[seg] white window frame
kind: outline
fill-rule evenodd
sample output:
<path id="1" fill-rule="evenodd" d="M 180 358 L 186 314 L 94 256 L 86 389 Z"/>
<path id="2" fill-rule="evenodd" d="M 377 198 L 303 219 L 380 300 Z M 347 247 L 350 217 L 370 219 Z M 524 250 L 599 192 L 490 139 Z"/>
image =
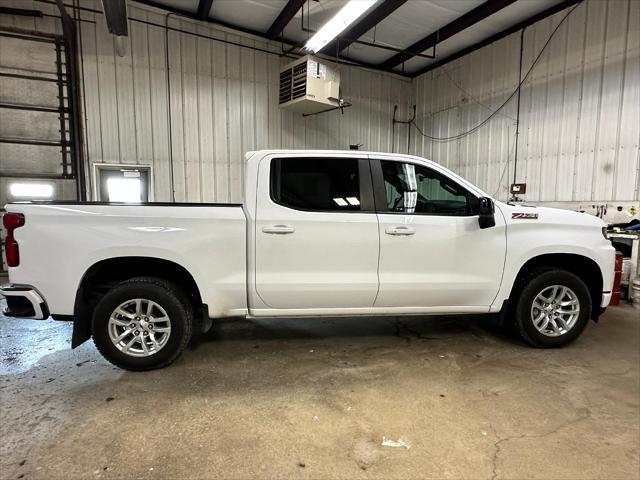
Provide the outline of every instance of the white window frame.
<path id="1" fill-rule="evenodd" d="M 92 197 L 94 201 L 99 201 L 100 182 L 100 170 L 120 170 L 124 169 L 141 170 L 148 170 L 148 202 L 154 202 L 153 173 L 153 169 L 152 165 L 140 164 L 130 164 L 108 163 L 94 163 L 92 175 L 93 188 Z"/>

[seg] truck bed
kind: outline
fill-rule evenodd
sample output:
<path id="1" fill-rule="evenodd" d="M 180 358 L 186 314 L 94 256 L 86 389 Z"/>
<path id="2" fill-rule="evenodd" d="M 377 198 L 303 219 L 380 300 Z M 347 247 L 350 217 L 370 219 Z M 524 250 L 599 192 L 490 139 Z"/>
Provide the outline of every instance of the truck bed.
<path id="1" fill-rule="evenodd" d="M 152 257 L 170 262 L 189 271 L 200 288 L 203 302 L 211 307 L 211 316 L 229 315 L 246 308 L 246 218 L 241 204 L 184 204 L 162 203 L 128 204 L 96 202 L 26 202 L 7 204 L 7 212 L 23 213 L 26 223 L 15 231 L 15 237 L 20 247 L 20 266 L 11 269 L 12 283 L 31 283 L 46 299 L 51 313 L 59 315 L 73 315 L 76 291 L 86 272 L 100 262 L 119 257 Z"/>

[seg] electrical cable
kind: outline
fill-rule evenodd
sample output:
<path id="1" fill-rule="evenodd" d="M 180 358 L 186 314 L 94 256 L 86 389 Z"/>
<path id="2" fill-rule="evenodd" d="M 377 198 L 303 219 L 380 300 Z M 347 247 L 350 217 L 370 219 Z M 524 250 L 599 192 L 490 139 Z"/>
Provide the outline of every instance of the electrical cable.
<path id="1" fill-rule="evenodd" d="M 571 14 L 582 2 L 577 4 L 565 15 L 552 32 L 544 45 L 534 60 L 531 66 L 516 88 L 502 104 L 485 119 L 477 125 L 465 132 L 448 137 L 437 137 L 426 134 L 420 128 L 414 121 L 412 124 L 418 131 L 423 136 L 435 142 L 448 142 L 458 140 L 475 132 L 487 123 L 505 107 L 513 98 L 518 92 L 526 81 L 559 28 Z"/>
<path id="2" fill-rule="evenodd" d="M 472 94 L 466 90 L 454 80 L 450 73 L 447 69 L 446 66 L 442 66 L 443 71 L 450 81 L 458 90 L 464 94 L 469 98 L 475 103 L 483 107 L 488 110 L 492 113 L 494 113 L 493 109 L 481 101 L 476 97 Z M 515 121 L 517 119 L 506 114 L 500 114 L 510 119 Z"/>

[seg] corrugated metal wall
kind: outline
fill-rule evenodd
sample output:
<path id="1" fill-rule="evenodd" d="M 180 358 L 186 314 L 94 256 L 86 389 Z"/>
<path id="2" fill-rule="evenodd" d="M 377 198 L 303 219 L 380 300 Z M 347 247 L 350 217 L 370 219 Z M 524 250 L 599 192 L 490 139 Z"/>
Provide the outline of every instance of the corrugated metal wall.
<path id="1" fill-rule="evenodd" d="M 363 149 L 392 151 L 392 117 L 394 104 L 404 116 L 413 89 L 410 79 L 340 65 L 342 94 L 355 105 L 341 113 L 337 111 L 306 118 L 278 107 L 279 68 L 293 59 L 280 57 L 281 44 L 241 36 L 200 22 L 195 22 L 129 3 L 129 15 L 143 22 L 130 21 L 124 56 L 117 55 L 114 37 L 109 35 L 103 14 L 82 12 L 81 43 L 81 68 L 84 80 L 86 155 L 90 163 L 87 180 L 92 183 L 93 163 L 108 163 L 153 166 L 154 201 L 237 202 L 242 199 L 244 152 L 264 148 L 293 148 L 348 149 L 350 144 L 362 144 Z M 2 16 L 3 23 L 46 32 L 59 31 L 58 21 L 49 17 L 38 19 Z M 58 12 L 53 5 L 21 0 L 1 0 L 1 5 L 38 9 L 55 16 Z M 215 38 L 219 41 L 164 29 L 165 21 L 172 28 Z M 406 145 L 406 131 L 397 131 L 395 145 Z M 102 10 L 100 1 L 83 1 L 81 6 Z M 167 79 L 167 42 L 169 55 L 170 75 Z M 253 50 L 244 46 L 267 50 L 274 54 Z"/>
<path id="2" fill-rule="evenodd" d="M 631 201 L 639 199 L 640 169 L 640 4 L 637 0 L 588 0 L 579 6 L 560 27 L 522 88 L 517 174 L 517 182 L 527 182 L 527 200 L 536 202 Z M 417 105 L 417 125 L 427 134 L 438 138 L 454 136 L 479 124 L 504 102 L 517 87 L 521 35 L 517 33 L 415 79 L 414 98 Z M 508 185 L 512 182 L 516 124 L 516 96 L 492 120 L 474 133 L 454 141 L 433 141 L 420 135 L 412 144 L 412 153 L 430 158 L 457 172 L 488 192 L 504 199 L 508 197 Z M 566 11 L 526 28 L 524 38 L 523 77 L 563 16 Z"/>
<path id="3" fill-rule="evenodd" d="M 164 28 L 131 21 L 127 54 L 123 58 L 116 54 L 113 36 L 109 35 L 102 15 L 83 13 L 83 17 L 96 24 L 83 23 L 82 41 L 86 102 L 86 132 L 89 160 L 93 162 L 153 165 L 156 201 L 171 200 L 170 142 L 172 147 L 175 200 L 195 202 L 239 202 L 242 198 L 245 151 L 268 148 L 296 148 L 349 149 L 349 144 L 360 143 L 367 149 L 391 151 L 391 121 L 394 104 L 406 107 L 411 93 L 411 81 L 394 76 L 351 67 L 340 67 L 343 96 L 355 105 L 342 113 L 336 111 L 306 118 L 278 108 L 278 83 L 280 66 L 292 60 L 274 55 L 170 30 L 166 36 Z M 202 24 L 172 16 L 168 18 L 168 26 L 278 53 L 281 45 L 239 36 Z M 134 7 L 129 9 L 132 17 L 162 25 L 167 21 L 165 15 Z M 166 48 L 168 40 L 170 73 L 168 89 L 166 70 Z M 403 132 L 399 132 L 397 142 L 405 142 Z M 171 140 L 169 136 L 169 118 L 171 123 Z"/>
<path id="4" fill-rule="evenodd" d="M 355 105 L 344 113 L 334 112 L 306 118 L 277 108 L 278 69 L 289 59 L 172 30 L 166 37 L 164 28 L 131 21 L 125 56 L 119 57 L 101 14 L 82 13 L 82 66 L 86 107 L 86 150 L 89 162 L 153 165 L 154 200 L 172 200 L 171 180 L 173 176 L 176 201 L 240 201 L 245 151 L 262 148 L 347 148 L 352 143 L 362 143 L 364 149 L 406 152 L 406 126 L 398 125 L 394 143 L 390 135 L 393 105 L 400 105 L 399 118 L 407 119 L 407 105 L 417 104 L 417 124 L 424 132 L 437 137 L 453 136 L 480 123 L 517 88 L 520 34 L 513 35 L 414 80 L 348 67 L 341 67 L 343 95 Z M 529 184 L 526 200 L 534 202 L 639 200 L 640 173 L 640 3 L 636 0 L 589 0 L 579 6 L 558 31 L 522 89 L 517 181 Z M 508 197 L 507 189 L 513 178 L 516 105 L 515 98 L 486 125 L 462 140 L 435 143 L 412 130 L 411 152 L 438 161 L 503 200 Z M 242 36 L 201 23 L 184 20 L 131 4 L 130 15 L 140 20 L 189 31 L 246 46 L 279 52 L 280 45 Z M 525 73 L 564 12 L 526 28 L 523 69 Z M 32 19 L 2 16 L 0 21 L 27 28 L 59 32 L 59 22 L 53 18 Z M 1 0 L 2 5 L 40 9 L 56 15 L 55 6 L 30 1 Z M 170 74 L 168 89 L 165 56 L 168 39 Z M 81 4 L 101 10 L 98 0 Z"/>

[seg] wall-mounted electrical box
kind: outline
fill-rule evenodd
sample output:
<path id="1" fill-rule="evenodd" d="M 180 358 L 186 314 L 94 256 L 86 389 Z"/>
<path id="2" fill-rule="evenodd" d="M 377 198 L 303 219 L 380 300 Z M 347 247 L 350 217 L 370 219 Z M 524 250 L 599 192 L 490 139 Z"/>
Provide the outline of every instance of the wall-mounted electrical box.
<path id="1" fill-rule="evenodd" d="M 526 194 L 526 183 L 512 183 L 510 187 L 510 192 L 514 195 L 521 195 Z"/>
<path id="2" fill-rule="evenodd" d="M 340 74 L 335 66 L 312 56 L 306 56 L 284 66 L 280 71 L 279 103 L 280 107 L 300 113 L 307 114 L 317 113 L 340 105 L 339 90 Z"/>

